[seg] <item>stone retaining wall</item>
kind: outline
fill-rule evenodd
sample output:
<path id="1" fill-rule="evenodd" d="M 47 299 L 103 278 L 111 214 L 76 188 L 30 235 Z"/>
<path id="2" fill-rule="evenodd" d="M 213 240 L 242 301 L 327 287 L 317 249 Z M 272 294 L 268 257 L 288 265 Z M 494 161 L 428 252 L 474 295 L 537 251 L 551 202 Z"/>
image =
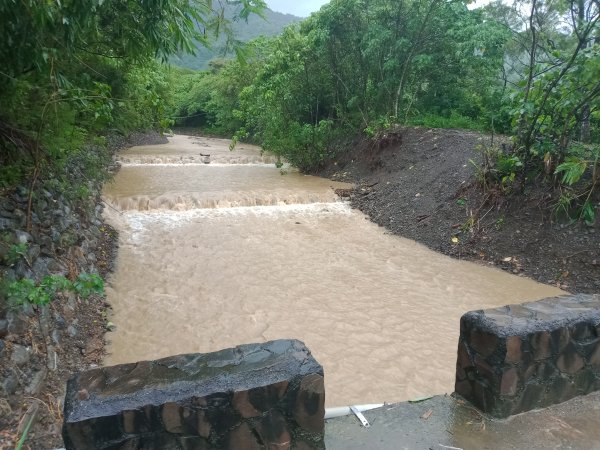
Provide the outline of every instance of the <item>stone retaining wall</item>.
<path id="1" fill-rule="evenodd" d="M 503 417 L 565 401 L 573 397 L 600 390 L 600 295 L 572 295 L 545 299 L 540 301 L 487 310 L 470 312 L 461 317 L 455 391 L 483 411 L 497 417 Z"/>
<path id="2" fill-rule="evenodd" d="M 60 433 L 47 430 L 60 430 L 60 419 L 54 410 L 64 394 L 64 380 L 78 368 L 98 363 L 102 358 L 106 303 L 95 295 L 86 303 L 79 302 L 73 292 L 58 292 L 49 306 L 12 306 L 7 297 L 7 288 L 12 282 L 27 279 L 38 284 L 46 275 L 65 275 L 72 279 L 81 273 L 106 275 L 111 269 L 116 234 L 103 222 L 101 201 L 102 179 L 117 168 L 110 155 L 119 148 L 165 142 L 166 138 L 155 132 L 133 134 L 128 138 L 115 135 L 106 138 L 106 150 L 93 142 L 84 146 L 59 167 L 46 166 L 33 186 L 31 177 L 26 177 L 20 186 L 3 190 L 0 196 L 0 284 L 5 284 L 0 291 L 0 430 L 4 431 L 9 448 L 12 435 L 16 441 L 31 417 L 31 425 L 25 446 L 33 448 L 54 448 L 61 444 Z M 106 170 L 100 168 L 100 160 L 107 164 Z M 0 437 L 0 447 L 5 444 Z M 95 168 L 90 169 L 90 160 Z"/>
<path id="3" fill-rule="evenodd" d="M 65 403 L 63 436 L 67 450 L 82 449 L 229 449 L 233 450 L 286 449 L 324 449 L 324 385 L 323 370 L 300 341 L 280 340 L 259 344 L 244 345 L 208 354 L 181 355 L 150 362 L 142 362 L 95 369 L 78 374 L 69 381 Z"/>

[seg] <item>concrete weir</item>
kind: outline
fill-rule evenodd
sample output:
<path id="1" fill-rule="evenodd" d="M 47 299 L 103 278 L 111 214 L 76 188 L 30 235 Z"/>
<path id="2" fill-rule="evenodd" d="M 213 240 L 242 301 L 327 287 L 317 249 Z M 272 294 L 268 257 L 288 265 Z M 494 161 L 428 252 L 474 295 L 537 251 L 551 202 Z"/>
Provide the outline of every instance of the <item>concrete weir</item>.
<path id="1" fill-rule="evenodd" d="M 303 343 L 295 340 L 281 340 L 245 345 L 212 353 L 182 355 L 156 360 L 95 369 L 75 375 L 68 383 L 63 434 L 67 450 L 84 449 L 222 449 L 226 450 L 301 449 L 328 450 L 412 448 L 468 449 L 473 448 L 517 449 L 565 448 L 584 449 L 600 448 L 600 409 L 598 405 L 600 385 L 600 295 L 569 295 L 464 314 L 460 324 L 455 394 L 390 405 L 361 414 L 325 421 L 325 394 L 323 369 Z"/>

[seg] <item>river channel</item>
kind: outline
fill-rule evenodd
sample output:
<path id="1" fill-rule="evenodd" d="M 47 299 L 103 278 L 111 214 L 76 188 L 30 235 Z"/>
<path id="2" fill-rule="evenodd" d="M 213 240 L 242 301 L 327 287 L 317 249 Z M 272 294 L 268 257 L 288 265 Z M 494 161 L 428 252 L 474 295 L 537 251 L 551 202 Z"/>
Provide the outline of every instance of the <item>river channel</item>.
<path id="1" fill-rule="evenodd" d="M 192 352 L 208 352 L 240 344 L 292 337 L 304 341 L 325 369 L 326 406 L 399 401 L 453 390 L 460 315 L 467 311 L 538 299 L 562 292 L 557 289 L 487 267 L 448 258 L 409 240 L 390 235 L 337 197 L 332 189 L 349 186 L 324 179 L 303 175 L 289 168 L 277 169 L 274 158 L 247 144 L 229 152 L 227 140 L 176 135 L 163 145 L 135 147 L 120 153 L 121 170 L 104 191 L 106 219 L 120 232 L 117 264 L 106 289 L 116 330 L 108 334 L 108 365 Z"/>

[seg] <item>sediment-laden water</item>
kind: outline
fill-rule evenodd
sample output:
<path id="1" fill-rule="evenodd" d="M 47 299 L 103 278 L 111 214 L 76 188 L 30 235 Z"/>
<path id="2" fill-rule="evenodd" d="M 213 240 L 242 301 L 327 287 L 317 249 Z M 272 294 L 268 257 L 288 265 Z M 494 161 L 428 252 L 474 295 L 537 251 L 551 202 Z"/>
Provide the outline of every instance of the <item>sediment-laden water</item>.
<path id="1" fill-rule="evenodd" d="M 324 367 L 328 406 L 399 401 L 425 395 L 452 391 L 460 316 L 466 311 L 537 299 L 560 293 L 557 289 L 489 268 L 455 260 L 431 251 L 412 241 L 392 236 L 337 198 L 332 189 L 349 186 L 275 167 L 276 159 L 247 144 L 230 153 L 227 140 L 176 136 L 164 145 L 131 148 L 119 155 L 123 165 L 114 182 L 105 188 L 106 218 L 120 231 L 120 247 L 117 266 L 108 286 L 108 298 L 115 311 L 110 319 L 118 327 L 109 336 L 107 365 L 190 352 L 207 352 L 240 344 L 292 337 L 304 341 Z"/>

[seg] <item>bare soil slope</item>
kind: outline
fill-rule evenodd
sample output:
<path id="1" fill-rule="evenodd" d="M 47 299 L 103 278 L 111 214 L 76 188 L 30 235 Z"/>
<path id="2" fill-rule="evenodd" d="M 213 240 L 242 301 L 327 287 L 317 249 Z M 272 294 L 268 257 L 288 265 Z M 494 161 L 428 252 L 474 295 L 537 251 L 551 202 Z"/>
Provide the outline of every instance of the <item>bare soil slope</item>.
<path id="1" fill-rule="evenodd" d="M 592 226 L 579 223 L 560 223 L 553 218 L 552 207 L 558 194 L 546 183 L 526 187 L 523 191 L 506 196 L 494 191 L 483 192 L 475 177 L 475 165 L 468 160 L 480 161 L 478 146 L 490 144 L 491 137 L 468 131 L 415 128 L 401 128 L 381 137 L 377 141 L 363 140 L 354 142 L 350 152 L 324 169 L 320 174 L 337 180 L 357 182 L 357 188 L 344 194 L 350 196 L 353 206 L 363 211 L 376 223 L 399 235 L 418 241 L 433 249 L 458 258 L 480 261 L 485 264 L 496 265 L 506 270 L 575 292 L 600 293 L 600 227 L 599 220 Z M 597 192 L 595 202 L 600 208 L 600 199 Z"/>

